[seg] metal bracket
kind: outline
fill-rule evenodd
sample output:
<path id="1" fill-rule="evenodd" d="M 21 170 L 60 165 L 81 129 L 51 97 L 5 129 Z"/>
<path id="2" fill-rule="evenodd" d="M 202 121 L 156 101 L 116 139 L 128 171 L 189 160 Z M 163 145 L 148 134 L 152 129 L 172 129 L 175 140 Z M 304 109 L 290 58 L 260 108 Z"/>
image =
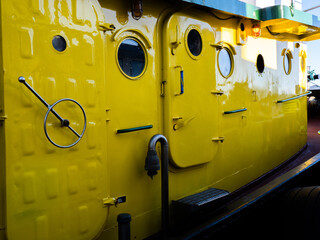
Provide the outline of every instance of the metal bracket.
<path id="1" fill-rule="evenodd" d="M 211 46 L 217 49 L 218 50 L 223 48 L 223 43 L 217 43 L 219 44 L 211 43 L 210 42 L 210 46 Z"/>
<path id="2" fill-rule="evenodd" d="M 220 90 L 218 91 L 219 90 L 215 90 L 211 91 L 211 94 L 219 95 L 220 96 L 224 94 L 224 92 Z"/>
<path id="3" fill-rule="evenodd" d="M 108 207 L 109 206 L 113 206 L 117 207 L 118 204 L 125 203 L 126 201 L 126 196 L 122 196 L 117 198 L 108 197 L 103 199 L 103 202 L 104 206 Z"/>
<path id="4" fill-rule="evenodd" d="M 212 141 L 215 142 L 219 142 L 223 143 L 223 142 L 225 139 L 225 137 L 215 137 L 217 138 L 212 138 Z"/>
<path id="5" fill-rule="evenodd" d="M 176 50 L 179 46 L 181 43 L 181 41 L 179 41 L 179 27 L 177 24 L 176 29 L 176 34 L 175 39 L 172 43 L 171 41 L 171 49 L 172 47 L 171 51 L 172 55 L 175 55 L 176 51 Z"/>
<path id="6" fill-rule="evenodd" d="M 101 31 L 105 31 L 103 32 L 108 31 L 113 31 L 117 28 L 112 24 L 110 24 L 103 22 L 98 22 L 98 29 Z"/>

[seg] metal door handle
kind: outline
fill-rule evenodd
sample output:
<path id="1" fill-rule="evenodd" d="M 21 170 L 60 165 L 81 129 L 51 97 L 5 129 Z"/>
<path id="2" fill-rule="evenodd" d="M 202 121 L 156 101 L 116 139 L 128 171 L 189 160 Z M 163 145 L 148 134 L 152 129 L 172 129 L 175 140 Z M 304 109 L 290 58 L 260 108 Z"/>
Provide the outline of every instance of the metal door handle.
<path id="1" fill-rule="evenodd" d="M 180 70 L 180 92 L 176 94 L 175 95 L 175 96 L 182 95 L 184 92 L 184 72 L 182 66 L 177 66 L 173 67 L 176 69 L 179 68 Z"/>
<path id="2" fill-rule="evenodd" d="M 184 72 L 182 69 L 180 72 L 180 94 L 181 96 L 184 92 Z"/>
<path id="3" fill-rule="evenodd" d="M 185 120 L 182 120 L 182 118 L 178 120 L 178 123 L 175 123 L 173 126 L 173 130 L 175 131 L 179 129 L 180 128 L 184 127 L 190 123 L 193 119 L 195 119 L 196 116 L 193 116 Z"/>

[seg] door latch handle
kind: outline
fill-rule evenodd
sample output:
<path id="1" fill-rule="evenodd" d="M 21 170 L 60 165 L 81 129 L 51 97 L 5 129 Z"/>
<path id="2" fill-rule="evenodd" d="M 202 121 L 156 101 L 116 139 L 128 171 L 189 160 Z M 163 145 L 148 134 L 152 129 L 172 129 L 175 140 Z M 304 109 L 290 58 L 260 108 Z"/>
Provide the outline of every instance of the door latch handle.
<path id="1" fill-rule="evenodd" d="M 190 123 L 196 116 L 193 116 L 185 120 L 178 120 L 178 121 L 177 123 L 173 125 L 173 130 L 175 131 L 179 129 L 180 128 L 184 127 Z"/>
<path id="2" fill-rule="evenodd" d="M 182 69 L 180 72 L 180 94 L 181 96 L 184 92 L 184 72 Z"/>
<path id="3" fill-rule="evenodd" d="M 180 93 L 175 94 L 175 96 L 181 95 L 184 94 L 184 72 L 182 66 L 175 66 L 175 69 L 179 68 L 180 70 Z"/>

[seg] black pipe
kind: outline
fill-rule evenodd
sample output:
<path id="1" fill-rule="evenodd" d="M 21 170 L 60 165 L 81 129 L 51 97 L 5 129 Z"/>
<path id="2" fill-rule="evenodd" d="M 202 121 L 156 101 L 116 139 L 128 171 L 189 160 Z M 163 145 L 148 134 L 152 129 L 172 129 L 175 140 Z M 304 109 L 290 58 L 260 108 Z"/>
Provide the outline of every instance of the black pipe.
<path id="1" fill-rule="evenodd" d="M 161 143 L 161 195 L 162 217 L 162 232 L 163 236 L 167 236 L 168 232 L 169 224 L 169 197 L 168 174 L 168 168 L 169 148 L 167 139 L 163 135 L 157 134 L 152 137 L 149 142 L 148 153 L 146 159 L 145 170 L 147 170 L 150 177 L 153 178 L 153 176 L 157 174 L 158 167 L 159 163 L 159 159 L 157 155 L 156 149 L 156 145 L 158 141 Z"/>
<path id="2" fill-rule="evenodd" d="M 130 227 L 131 215 L 127 213 L 121 213 L 123 214 L 119 214 L 117 218 L 118 224 L 118 239 L 121 240 L 130 240 L 131 235 L 130 231 Z"/>

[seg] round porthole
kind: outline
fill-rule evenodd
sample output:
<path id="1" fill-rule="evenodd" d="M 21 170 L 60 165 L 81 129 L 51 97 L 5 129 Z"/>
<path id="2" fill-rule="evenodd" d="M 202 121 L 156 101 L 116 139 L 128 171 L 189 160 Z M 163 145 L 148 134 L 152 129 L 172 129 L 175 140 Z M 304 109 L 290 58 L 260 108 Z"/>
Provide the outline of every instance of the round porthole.
<path id="1" fill-rule="evenodd" d="M 291 61 L 291 57 L 289 53 L 287 52 L 286 52 L 283 59 L 283 65 L 285 73 L 288 75 L 291 73 L 291 68 L 292 64 Z"/>
<path id="2" fill-rule="evenodd" d="M 56 50 L 60 52 L 62 52 L 66 49 L 67 45 L 65 38 L 59 35 L 55 35 L 57 36 L 54 36 L 52 40 L 52 44 L 55 50 Z"/>
<path id="3" fill-rule="evenodd" d="M 188 48 L 191 54 L 196 57 L 199 56 L 202 50 L 202 41 L 200 33 L 195 29 L 191 29 L 188 34 L 187 38 L 187 42 Z"/>
<path id="4" fill-rule="evenodd" d="M 263 73 L 265 68 L 264 59 L 262 55 L 260 53 L 257 58 L 256 65 L 257 69 L 259 73 Z"/>
<path id="5" fill-rule="evenodd" d="M 146 63 L 146 58 L 144 49 L 138 41 L 130 38 L 131 39 L 127 39 L 123 40 L 119 46 L 117 56 L 119 66 L 123 73 L 128 77 L 132 78 L 136 78 L 138 77 L 142 74 L 145 69 Z"/>
<path id="6" fill-rule="evenodd" d="M 232 55 L 229 49 L 225 47 L 218 51 L 218 68 L 220 73 L 223 77 L 227 78 L 232 74 L 233 66 L 233 60 Z"/>

